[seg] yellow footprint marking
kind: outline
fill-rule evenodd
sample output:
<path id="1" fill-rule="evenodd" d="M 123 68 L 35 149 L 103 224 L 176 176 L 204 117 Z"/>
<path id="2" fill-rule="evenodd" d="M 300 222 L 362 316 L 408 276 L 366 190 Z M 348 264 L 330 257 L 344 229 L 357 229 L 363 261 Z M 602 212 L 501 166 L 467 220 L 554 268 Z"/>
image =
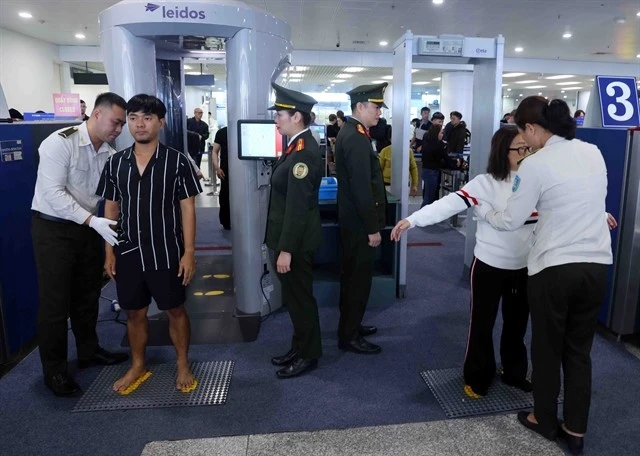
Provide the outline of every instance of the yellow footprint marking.
<path id="1" fill-rule="evenodd" d="M 216 296 L 224 294 L 224 291 L 216 290 L 212 291 L 210 291 L 205 293 L 205 296 Z"/>
<path id="2" fill-rule="evenodd" d="M 184 393 L 188 393 L 194 390 L 195 390 L 198 385 L 198 383 L 197 379 L 194 378 L 194 380 L 192 384 L 189 387 L 183 388 L 180 390 Z"/>
<path id="3" fill-rule="evenodd" d="M 201 296 L 205 295 L 201 292 L 194 292 L 194 294 L 193 292 L 194 296 Z"/>
<path id="4" fill-rule="evenodd" d="M 152 374 L 149 370 L 141 376 L 128 386 L 128 387 L 121 391 L 117 392 L 122 395 L 127 395 L 131 393 L 137 389 L 141 384 L 149 378 Z"/>
<path id="5" fill-rule="evenodd" d="M 207 279 L 212 277 L 212 275 L 208 274 L 207 275 L 203 275 L 202 277 L 203 279 Z"/>
<path id="6" fill-rule="evenodd" d="M 473 399 L 478 399 L 483 397 L 475 393 L 469 385 L 465 385 L 464 388 L 464 393 L 469 397 Z"/>
<path id="7" fill-rule="evenodd" d="M 225 279 L 230 277 L 230 275 L 228 274 L 216 274 L 212 276 L 217 279 Z"/>

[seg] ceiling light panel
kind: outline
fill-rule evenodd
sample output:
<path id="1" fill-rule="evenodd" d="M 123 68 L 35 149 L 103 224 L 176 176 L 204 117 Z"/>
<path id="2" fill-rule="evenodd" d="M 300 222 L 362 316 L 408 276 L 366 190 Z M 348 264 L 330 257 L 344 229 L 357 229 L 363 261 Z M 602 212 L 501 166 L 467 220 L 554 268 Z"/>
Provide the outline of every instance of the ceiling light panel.
<path id="1" fill-rule="evenodd" d="M 503 74 L 503 78 L 509 78 L 522 76 L 526 74 L 527 73 L 522 73 L 514 72 L 512 73 L 505 73 Z"/>
<path id="2" fill-rule="evenodd" d="M 553 80 L 557 80 L 573 78 L 576 76 L 574 75 L 552 75 L 554 76 L 549 76 L 544 79 Z"/>

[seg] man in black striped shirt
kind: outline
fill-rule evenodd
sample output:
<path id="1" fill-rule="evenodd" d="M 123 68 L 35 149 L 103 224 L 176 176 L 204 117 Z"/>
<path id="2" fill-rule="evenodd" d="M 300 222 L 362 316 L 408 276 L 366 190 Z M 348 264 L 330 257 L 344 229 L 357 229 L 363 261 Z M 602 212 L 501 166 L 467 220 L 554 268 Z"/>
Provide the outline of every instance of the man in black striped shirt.
<path id="1" fill-rule="evenodd" d="M 202 191 L 196 175 L 187 157 L 183 154 L 160 143 L 158 134 L 165 124 L 166 107 L 158 98 L 140 93 L 128 101 L 126 110 L 129 129 L 135 141 L 132 146 L 112 156 L 106 164 L 96 193 L 105 198 L 105 217 L 119 221 L 118 244 L 114 247 L 106 244 L 105 269 L 116 282 L 120 306 L 127 311 L 127 326 L 133 364 L 124 377 L 115 382 L 113 389 L 122 392 L 146 373 L 144 355 L 148 334 L 147 312 L 152 296 L 160 309 L 168 313 L 171 338 L 177 351 L 177 370 L 176 389 L 187 389 L 195 383 L 188 364 L 188 352 L 190 333 L 189 319 L 184 306 L 186 286 L 195 273 L 195 196 Z"/>

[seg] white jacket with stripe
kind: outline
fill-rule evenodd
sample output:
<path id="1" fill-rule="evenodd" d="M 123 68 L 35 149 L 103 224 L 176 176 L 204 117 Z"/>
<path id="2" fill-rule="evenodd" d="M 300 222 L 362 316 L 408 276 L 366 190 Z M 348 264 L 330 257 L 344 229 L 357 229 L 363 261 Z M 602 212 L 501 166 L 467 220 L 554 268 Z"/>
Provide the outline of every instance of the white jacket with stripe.
<path id="1" fill-rule="evenodd" d="M 498 181 L 489 174 L 478 175 L 457 192 L 451 193 L 407 217 L 412 227 L 433 225 L 472 207 L 477 218 L 476 245 L 473 253 L 479 260 L 491 266 L 502 269 L 511 270 L 521 269 L 527 266 L 527 258 L 533 242 L 533 233 L 535 224 L 537 220 L 537 213 L 531 208 L 530 215 L 523 226 L 513 231 L 498 231 L 484 220 L 484 213 L 492 208 L 499 211 L 504 210 L 512 193 L 513 181 L 517 172 L 511 172 L 509 178 L 504 181 Z"/>

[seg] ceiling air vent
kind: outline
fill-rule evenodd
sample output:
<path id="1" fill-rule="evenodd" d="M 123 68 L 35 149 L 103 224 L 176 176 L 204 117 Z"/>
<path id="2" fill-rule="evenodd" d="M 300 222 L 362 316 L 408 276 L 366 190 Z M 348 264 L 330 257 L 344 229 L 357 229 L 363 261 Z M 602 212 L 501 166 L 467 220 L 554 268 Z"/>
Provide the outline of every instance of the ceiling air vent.
<path id="1" fill-rule="evenodd" d="M 596 52 L 595 52 L 591 55 L 611 55 L 612 53 L 613 52 L 602 51 L 598 51 Z"/>
<path id="2" fill-rule="evenodd" d="M 367 44 L 367 41 L 358 40 L 354 40 L 352 43 L 352 44 L 357 45 L 363 45 Z"/>

